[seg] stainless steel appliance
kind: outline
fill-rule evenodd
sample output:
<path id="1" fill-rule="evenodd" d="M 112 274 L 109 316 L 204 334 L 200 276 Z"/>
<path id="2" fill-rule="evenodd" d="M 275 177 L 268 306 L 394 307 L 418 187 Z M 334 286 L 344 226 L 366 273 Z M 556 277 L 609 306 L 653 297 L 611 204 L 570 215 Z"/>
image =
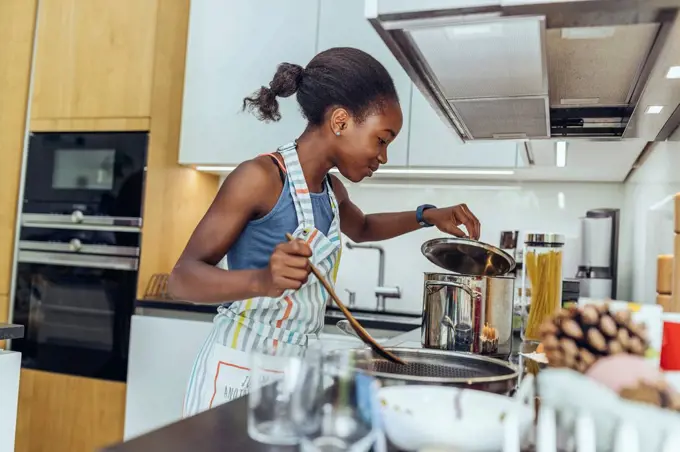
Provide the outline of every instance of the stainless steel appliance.
<path id="1" fill-rule="evenodd" d="M 454 238 L 429 240 L 422 247 L 422 253 L 435 264 L 453 273 L 425 273 L 424 278 L 422 330 L 421 344 L 426 348 L 470 352 L 506 358 L 512 350 L 512 329 L 515 275 L 505 276 L 515 268 L 515 262 L 508 254 L 490 245 L 466 239 Z"/>
<path id="2" fill-rule="evenodd" d="M 126 378 L 130 320 L 134 309 L 140 248 L 141 216 L 147 137 L 145 133 L 58 133 L 35 134 L 30 138 L 18 246 L 16 271 L 14 275 L 12 321 L 26 327 L 25 339 L 11 343 L 11 348 L 22 353 L 22 366 L 47 371 L 122 381 Z"/>
<path id="3" fill-rule="evenodd" d="M 581 260 L 576 277 L 580 282 L 580 296 L 591 298 L 616 299 L 619 232 L 619 209 L 603 209 L 588 210 L 585 217 L 581 219 L 581 243 L 582 247 Z"/>
<path id="4" fill-rule="evenodd" d="M 677 128 L 680 116 L 675 114 L 679 98 L 668 99 L 661 113 L 654 115 L 645 114 L 647 105 L 656 105 L 654 99 L 667 99 L 665 77 L 670 67 L 677 65 L 675 52 L 669 47 L 680 40 L 680 22 L 677 15 L 680 4 L 675 0 L 484 0 L 437 0 L 401 1 L 365 0 L 365 15 L 384 42 L 432 106 L 463 141 L 566 137 L 570 140 L 596 137 L 617 138 L 639 138 L 648 141 L 663 141 Z"/>
<path id="5" fill-rule="evenodd" d="M 27 158 L 22 213 L 22 221 L 38 226 L 42 224 L 77 224 L 78 228 L 109 226 L 141 226 L 141 195 L 143 188 L 148 134 L 144 132 L 50 133 L 31 133 Z"/>

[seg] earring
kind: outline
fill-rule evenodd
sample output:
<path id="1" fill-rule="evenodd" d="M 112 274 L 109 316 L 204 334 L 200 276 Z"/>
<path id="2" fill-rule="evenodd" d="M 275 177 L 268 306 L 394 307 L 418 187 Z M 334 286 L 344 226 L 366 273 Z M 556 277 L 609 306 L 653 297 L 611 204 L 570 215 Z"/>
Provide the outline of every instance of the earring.
<path id="1" fill-rule="evenodd" d="M 334 134 L 336 134 L 336 136 L 340 136 L 341 132 L 340 134 L 340 131 L 338 131 Z"/>

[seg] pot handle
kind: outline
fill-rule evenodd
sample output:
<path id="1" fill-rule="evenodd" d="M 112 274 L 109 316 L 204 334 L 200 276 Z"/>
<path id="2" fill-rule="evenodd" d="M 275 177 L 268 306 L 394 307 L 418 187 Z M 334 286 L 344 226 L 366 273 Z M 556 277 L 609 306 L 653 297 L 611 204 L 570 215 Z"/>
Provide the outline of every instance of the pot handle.
<path id="1" fill-rule="evenodd" d="M 473 297 L 473 293 L 469 287 L 463 284 L 454 282 L 442 281 L 435 281 L 429 280 L 424 282 L 426 287 L 435 286 L 444 286 L 455 287 L 461 289 L 467 293 L 471 297 Z"/>

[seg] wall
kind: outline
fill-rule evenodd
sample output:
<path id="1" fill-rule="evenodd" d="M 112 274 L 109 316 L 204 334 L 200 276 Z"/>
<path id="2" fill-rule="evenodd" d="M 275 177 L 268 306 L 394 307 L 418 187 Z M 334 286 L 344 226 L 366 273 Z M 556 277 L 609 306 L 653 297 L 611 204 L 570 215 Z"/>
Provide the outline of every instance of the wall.
<path id="1" fill-rule="evenodd" d="M 393 181 L 382 183 L 345 184 L 352 199 L 365 213 L 412 210 L 424 202 L 440 206 L 453 205 L 465 202 L 482 222 L 481 240 L 498 246 L 501 230 L 560 232 L 566 234 L 564 277 L 572 277 L 576 274 L 580 251 L 580 218 L 589 209 L 606 207 L 621 208 L 624 201 L 622 184 L 596 183 L 487 183 L 483 185 L 459 182 L 455 183 Z M 421 311 L 422 289 L 422 272 L 439 270 L 428 262 L 419 251 L 422 243 L 428 239 L 443 236 L 437 229 L 426 229 L 381 243 L 386 253 L 385 283 L 390 286 L 399 285 L 402 289 L 402 298 L 397 300 L 390 299 L 386 301 L 389 309 L 416 312 Z M 338 293 L 344 301 L 348 300 L 347 289 L 357 292 L 357 306 L 374 309 L 378 266 L 378 253 L 368 250 L 350 250 L 344 247 L 338 279 Z M 620 281 L 619 288 L 625 297 L 628 293 Z"/>
<path id="2" fill-rule="evenodd" d="M 621 273 L 621 278 L 629 287 L 629 292 L 633 300 L 641 302 L 655 303 L 656 259 L 657 254 L 673 254 L 673 205 L 671 198 L 674 194 L 680 192 L 680 142 L 662 142 L 655 144 L 648 158 L 624 186 L 624 207 L 622 217 L 622 236 L 627 241 L 622 249 L 629 250 L 622 265 L 626 273 Z"/>
<path id="3" fill-rule="evenodd" d="M 481 240 L 498 246 L 501 230 L 560 232 L 566 234 L 564 277 L 573 277 L 576 273 L 580 251 L 578 238 L 580 234 L 580 218 L 589 209 L 601 207 L 621 208 L 623 201 L 622 185 L 618 184 L 543 183 L 503 184 L 482 186 L 466 185 L 421 185 L 400 183 L 385 185 L 358 185 L 347 187 L 352 199 L 364 212 L 395 211 L 412 209 L 420 204 L 427 203 L 443 206 L 465 202 L 480 220 L 482 224 Z M 431 264 L 420 253 L 420 245 L 428 239 L 443 236 L 438 230 L 426 229 L 382 243 L 386 254 L 386 285 L 399 285 L 402 289 L 402 299 L 386 301 L 392 309 L 417 312 L 421 310 L 422 290 L 422 272 L 439 270 Z M 376 283 L 378 263 L 377 255 L 365 250 L 350 250 L 344 249 L 338 280 L 341 297 L 347 298 L 346 288 L 357 292 L 357 305 L 373 307 L 375 303 L 374 288 Z"/>

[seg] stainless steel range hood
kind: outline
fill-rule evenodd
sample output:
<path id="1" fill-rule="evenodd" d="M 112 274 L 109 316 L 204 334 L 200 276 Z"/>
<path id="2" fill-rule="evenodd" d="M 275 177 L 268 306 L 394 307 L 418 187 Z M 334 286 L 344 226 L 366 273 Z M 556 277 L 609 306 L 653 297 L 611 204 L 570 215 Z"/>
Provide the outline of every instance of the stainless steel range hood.
<path id="1" fill-rule="evenodd" d="M 664 52 L 667 43 L 680 39 L 678 16 L 679 0 L 366 0 L 366 16 L 428 101 L 465 141 L 480 139 L 540 139 L 554 137 L 585 138 L 642 138 L 651 141 L 672 133 L 675 127 L 645 125 L 644 111 L 637 107 L 642 95 L 654 89 L 648 82 L 653 71 L 680 64 L 680 52 Z M 679 99 L 665 111 L 670 114 L 680 103 Z"/>

